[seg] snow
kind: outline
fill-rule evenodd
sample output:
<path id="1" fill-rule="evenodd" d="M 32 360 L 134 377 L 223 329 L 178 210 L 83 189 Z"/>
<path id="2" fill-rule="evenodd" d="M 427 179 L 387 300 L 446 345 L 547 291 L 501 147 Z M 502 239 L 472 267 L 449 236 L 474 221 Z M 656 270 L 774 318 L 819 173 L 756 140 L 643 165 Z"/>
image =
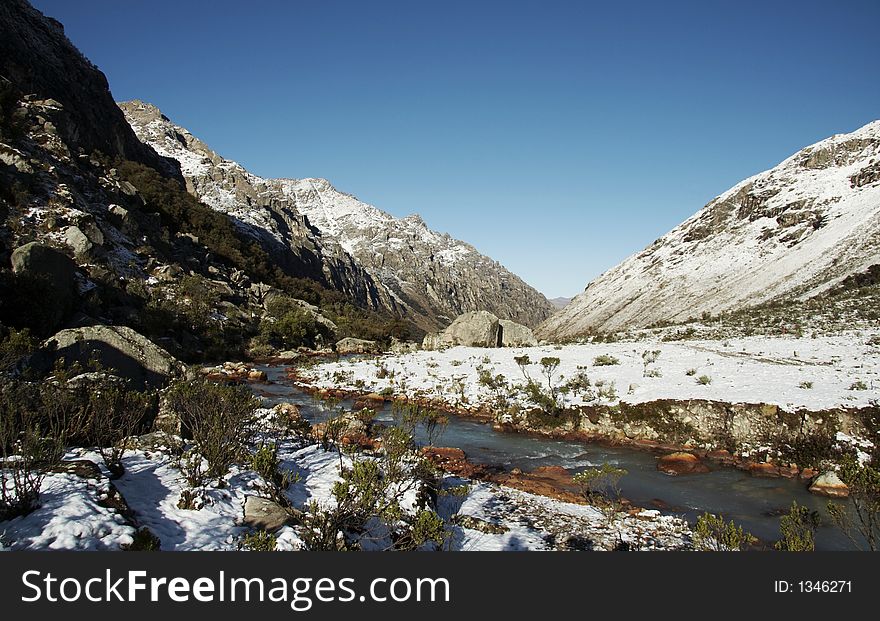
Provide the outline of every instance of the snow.
<path id="1" fill-rule="evenodd" d="M 526 354 L 533 363 L 527 368 L 531 377 L 546 384 L 538 362 L 543 357 L 558 357 L 561 361 L 553 381 L 562 383 L 580 370 L 586 373 L 595 387 L 597 382 L 614 383 L 619 400 L 634 403 L 663 399 L 702 399 L 729 402 L 775 404 L 790 410 L 801 408 L 816 410 L 838 407 L 861 407 L 880 397 L 880 358 L 876 355 L 877 346 L 867 343 L 876 331 L 817 337 L 744 337 L 726 341 L 702 340 L 679 342 L 648 341 L 495 349 L 457 347 L 441 351 L 421 351 L 408 354 L 385 356 L 378 360 L 353 359 L 330 362 L 304 369 L 300 372 L 317 386 L 356 389 L 357 383 L 376 393 L 388 389 L 410 396 L 445 397 L 465 406 L 491 402 L 493 394 L 478 382 L 480 369 L 503 375 L 512 385 L 525 383 L 514 357 Z M 594 366 L 594 359 L 602 354 L 619 358 L 618 365 Z M 645 367 L 642 355 L 646 351 L 660 351 L 657 361 Z M 391 372 L 384 379 L 376 378 L 380 365 Z M 569 405 L 583 404 L 582 397 L 569 396 Z M 712 379 L 710 384 L 700 385 L 696 379 L 704 375 Z M 658 372 L 660 377 L 645 377 L 645 368 Z M 853 389 L 861 381 L 866 389 Z M 605 399 L 604 403 L 615 403 L 618 399 Z"/>

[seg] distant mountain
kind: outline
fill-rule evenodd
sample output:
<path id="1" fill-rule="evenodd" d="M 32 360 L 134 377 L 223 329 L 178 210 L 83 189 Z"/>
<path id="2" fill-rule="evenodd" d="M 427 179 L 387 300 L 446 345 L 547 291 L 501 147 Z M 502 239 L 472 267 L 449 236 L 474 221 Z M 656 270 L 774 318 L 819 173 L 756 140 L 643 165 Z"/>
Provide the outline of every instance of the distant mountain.
<path id="1" fill-rule="evenodd" d="M 265 179 L 252 174 L 236 163 L 219 156 L 187 130 L 173 123 L 151 104 L 135 101 L 119 104 L 138 136 L 162 155 L 179 161 L 189 190 L 203 202 L 230 216 L 257 235 L 267 234 L 284 247 L 309 246 L 314 254 L 335 263 L 348 261 L 352 269 L 361 268 L 375 285 L 375 303 L 409 318 L 425 330 L 436 330 L 449 324 L 460 313 L 485 309 L 502 318 L 533 326 L 549 316 L 553 309 L 546 298 L 498 263 L 476 251 L 471 245 L 431 230 L 417 214 L 400 219 L 335 189 L 326 179 Z"/>
<path id="2" fill-rule="evenodd" d="M 548 300 L 554 308 L 558 309 L 562 309 L 571 302 L 572 298 L 568 297 L 557 297 Z"/>
<path id="3" fill-rule="evenodd" d="M 807 299 L 880 262 L 880 120 L 847 134 L 836 135 L 801 150 L 772 169 L 745 180 L 710 202 L 702 210 L 637 254 L 593 280 L 568 306 L 553 315 L 536 330 L 542 338 L 569 338 L 591 331 L 607 331 L 648 326 L 657 322 L 684 320 L 786 298 Z"/>

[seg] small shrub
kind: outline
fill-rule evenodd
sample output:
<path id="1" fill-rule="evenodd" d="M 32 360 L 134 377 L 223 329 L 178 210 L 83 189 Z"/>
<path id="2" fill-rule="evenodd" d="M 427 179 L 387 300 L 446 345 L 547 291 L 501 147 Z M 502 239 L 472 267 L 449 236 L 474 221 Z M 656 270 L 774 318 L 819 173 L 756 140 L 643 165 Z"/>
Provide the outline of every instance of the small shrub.
<path id="1" fill-rule="evenodd" d="M 141 527 L 134 534 L 132 543 L 122 545 L 121 548 L 126 551 L 161 551 L 161 541 L 148 527 Z"/>
<path id="2" fill-rule="evenodd" d="M 276 536 L 263 530 L 260 530 L 255 532 L 246 534 L 241 540 L 238 545 L 239 550 L 252 551 L 260 551 L 264 552 L 276 550 L 277 540 Z"/>
<path id="3" fill-rule="evenodd" d="M 198 450 L 208 462 L 207 475 L 220 480 L 227 474 L 231 466 L 242 459 L 253 436 L 254 415 L 259 403 L 247 386 L 222 386 L 200 379 L 188 382 L 179 382 L 170 389 L 166 397 L 168 405 L 180 417 L 183 428 L 191 433 Z"/>
<path id="4" fill-rule="evenodd" d="M 743 528 L 736 525 L 733 521 L 725 522 L 723 516 L 716 516 L 707 512 L 698 518 L 693 534 L 694 549 L 702 551 L 743 551 L 752 539 L 750 534 L 744 532 Z"/>
<path id="5" fill-rule="evenodd" d="M 620 363 L 619 359 L 611 355 L 604 354 L 594 358 L 593 365 L 596 366 L 608 366 L 619 365 Z"/>
<path id="6" fill-rule="evenodd" d="M 788 514 L 782 517 L 780 521 L 780 527 L 782 539 L 774 544 L 775 550 L 798 552 L 815 550 L 815 532 L 820 523 L 819 514 L 815 511 L 810 511 L 807 507 L 799 505 L 794 501 Z"/>

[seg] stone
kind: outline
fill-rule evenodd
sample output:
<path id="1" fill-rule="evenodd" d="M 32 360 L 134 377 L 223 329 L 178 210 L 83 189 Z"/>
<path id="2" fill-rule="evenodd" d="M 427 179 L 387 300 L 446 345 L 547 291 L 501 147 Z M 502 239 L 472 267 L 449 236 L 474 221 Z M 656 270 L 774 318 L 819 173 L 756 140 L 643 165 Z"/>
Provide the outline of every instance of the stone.
<path id="1" fill-rule="evenodd" d="M 462 314 L 454 320 L 450 326 L 440 333 L 439 344 L 443 346 L 495 347 L 501 346 L 501 331 L 498 317 L 486 311 L 475 311 Z"/>
<path id="2" fill-rule="evenodd" d="M 504 347 L 530 347 L 537 346 L 538 342 L 531 329 L 521 324 L 505 319 L 500 319 L 499 321 L 501 332 L 501 345 Z"/>
<path id="3" fill-rule="evenodd" d="M 849 488 L 839 477 L 835 472 L 828 471 L 815 478 L 809 488 L 809 491 L 814 494 L 832 498 L 845 498 L 849 496 Z"/>
<path id="4" fill-rule="evenodd" d="M 75 226 L 70 226 L 65 229 L 64 234 L 65 243 L 72 249 L 76 257 L 81 258 L 87 258 L 94 245 L 81 229 Z"/>
<path id="5" fill-rule="evenodd" d="M 247 372 L 247 376 L 248 380 L 258 382 L 266 382 L 268 379 L 267 373 L 265 371 L 253 369 Z"/>
<path id="6" fill-rule="evenodd" d="M 115 375 L 130 380 L 135 388 L 160 387 L 183 372 L 184 366 L 169 353 L 132 329 L 124 326 L 98 325 L 62 330 L 47 340 L 31 359 L 31 366 L 38 370 L 47 371 L 52 369 L 57 360 L 62 360 L 67 367 L 77 361 L 85 367 L 95 355 L 103 368 Z"/>
<path id="7" fill-rule="evenodd" d="M 339 340 L 336 344 L 336 352 L 339 354 L 366 353 L 377 353 L 380 349 L 376 341 L 350 337 Z"/>
<path id="8" fill-rule="evenodd" d="M 282 507 L 273 501 L 268 499 L 256 496 L 247 496 L 244 506 L 244 512 L 243 523 L 252 528 L 269 532 L 274 532 L 286 525 L 290 517 L 287 511 Z"/>
<path id="9" fill-rule="evenodd" d="M 657 470 L 672 475 L 703 473 L 709 472 L 709 468 L 701 462 L 699 458 L 691 453 L 683 452 L 675 452 L 659 458 L 657 464 Z"/>

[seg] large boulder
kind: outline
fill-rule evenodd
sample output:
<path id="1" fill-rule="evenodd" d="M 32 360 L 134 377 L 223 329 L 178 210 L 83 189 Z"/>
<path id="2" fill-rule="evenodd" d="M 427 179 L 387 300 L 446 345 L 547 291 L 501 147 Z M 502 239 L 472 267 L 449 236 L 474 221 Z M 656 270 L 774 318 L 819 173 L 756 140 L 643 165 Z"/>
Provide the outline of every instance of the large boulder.
<path id="1" fill-rule="evenodd" d="M 52 297 L 42 301 L 45 306 L 53 310 L 48 320 L 53 325 L 45 326 L 50 330 L 58 327 L 73 308 L 78 294 L 76 278 L 78 271 L 75 262 L 63 253 L 51 247 L 36 242 L 32 242 L 15 249 L 11 256 L 12 269 L 17 276 L 43 280 L 48 288 L 47 295 Z"/>
<path id="2" fill-rule="evenodd" d="M 456 318 L 451 325 L 440 334 L 439 342 L 440 346 L 500 347 L 501 343 L 501 332 L 499 320 L 496 316 L 486 311 L 476 311 L 463 314 Z"/>
<path id="3" fill-rule="evenodd" d="M 129 327 L 98 325 L 62 330 L 46 341 L 38 352 L 31 358 L 31 367 L 45 371 L 51 370 L 59 359 L 66 367 L 77 362 L 84 366 L 95 358 L 107 371 L 131 381 L 133 386 L 139 388 L 158 387 L 184 371 L 184 366 L 169 353 Z"/>
<path id="4" fill-rule="evenodd" d="M 501 332 L 501 345 L 504 347 L 532 347 L 538 345 L 538 341 L 530 328 L 512 321 L 504 319 L 499 320 Z"/>
<path id="5" fill-rule="evenodd" d="M 364 353 L 376 353 L 380 350 L 376 341 L 349 337 L 340 340 L 336 344 L 336 352 L 339 354 Z"/>

